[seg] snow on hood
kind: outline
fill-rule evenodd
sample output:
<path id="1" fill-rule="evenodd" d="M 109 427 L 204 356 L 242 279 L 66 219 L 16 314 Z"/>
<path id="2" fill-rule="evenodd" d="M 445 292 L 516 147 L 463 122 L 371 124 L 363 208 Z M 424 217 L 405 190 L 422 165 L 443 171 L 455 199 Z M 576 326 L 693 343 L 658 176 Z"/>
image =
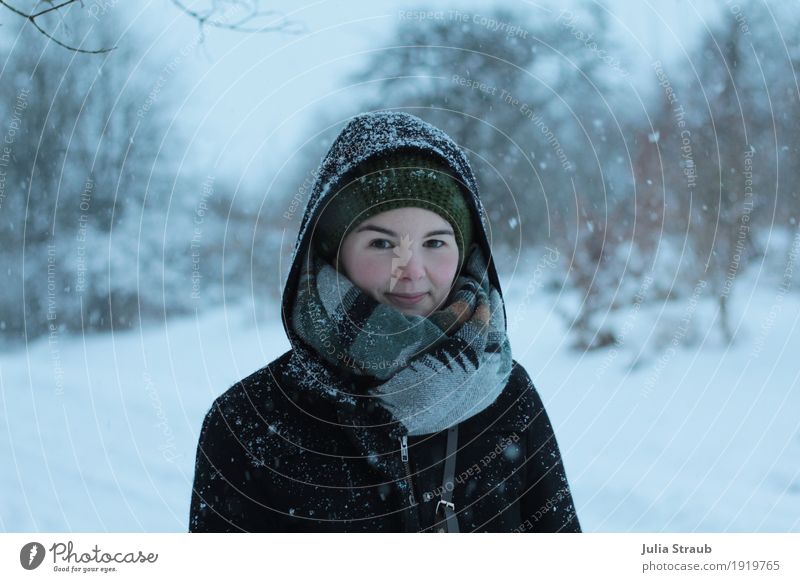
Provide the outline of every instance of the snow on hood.
<path id="1" fill-rule="evenodd" d="M 300 226 L 282 299 L 282 321 L 288 337 L 294 348 L 300 341 L 291 327 L 292 308 L 305 255 L 311 247 L 310 240 L 320 209 L 324 208 L 328 197 L 337 192 L 349 173 L 367 159 L 397 150 L 416 149 L 440 158 L 469 191 L 467 201 L 478 226 L 474 234 L 475 242 L 483 247 L 485 256 L 489 258 L 488 273 L 490 282 L 502 293 L 491 252 L 489 241 L 490 228 L 478 192 L 478 185 L 467 158 L 461 148 L 444 132 L 415 116 L 402 112 L 379 111 L 357 115 L 351 118 L 334 141 L 320 165 Z"/>

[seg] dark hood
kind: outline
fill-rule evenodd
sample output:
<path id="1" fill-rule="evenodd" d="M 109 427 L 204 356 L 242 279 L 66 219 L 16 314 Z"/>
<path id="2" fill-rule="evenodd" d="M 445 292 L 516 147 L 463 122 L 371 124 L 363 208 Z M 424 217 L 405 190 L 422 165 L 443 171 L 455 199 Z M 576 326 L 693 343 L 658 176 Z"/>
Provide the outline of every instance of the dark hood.
<path id="1" fill-rule="evenodd" d="M 482 247 L 488 262 L 488 275 L 490 283 L 502 294 L 491 251 L 488 234 L 490 230 L 482 204 L 479 198 L 477 182 L 464 152 L 453 140 L 442 131 L 417 117 L 406 113 L 381 111 L 372 113 L 361 114 L 350 119 L 333 143 L 320 165 L 300 227 L 292 256 L 290 269 L 282 296 L 282 318 L 284 327 L 293 348 L 300 342 L 291 325 L 292 309 L 301 272 L 305 257 L 311 247 L 311 234 L 328 197 L 336 193 L 344 183 L 349 173 L 369 158 L 398 150 L 416 149 L 441 159 L 468 190 L 467 200 L 475 223 L 474 242 Z"/>

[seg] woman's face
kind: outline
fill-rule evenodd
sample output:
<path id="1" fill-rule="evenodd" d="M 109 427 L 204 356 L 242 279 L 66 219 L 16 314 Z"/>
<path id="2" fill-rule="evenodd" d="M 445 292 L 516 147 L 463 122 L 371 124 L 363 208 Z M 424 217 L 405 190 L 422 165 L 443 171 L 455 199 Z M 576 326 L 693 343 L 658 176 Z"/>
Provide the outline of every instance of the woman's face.
<path id="1" fill-rule="evenodd" d="M 457 271 L 459 254 L 451 224 L 434 212 L 416 207 L 408 207 L 383 212 L 364 221 L 344 238 L 339 256 L 340 268 L 353 283 L 380 303 L 387 304 L 408 315 L 427 316 L 439 308 L 447 299 Z"/>

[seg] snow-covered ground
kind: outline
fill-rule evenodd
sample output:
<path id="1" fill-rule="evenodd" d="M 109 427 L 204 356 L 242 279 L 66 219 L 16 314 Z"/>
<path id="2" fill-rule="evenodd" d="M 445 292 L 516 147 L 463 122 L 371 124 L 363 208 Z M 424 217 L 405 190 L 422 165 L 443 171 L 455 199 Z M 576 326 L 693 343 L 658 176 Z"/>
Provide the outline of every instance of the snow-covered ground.
<path id="1" fill-rule="evenodd" d="M 622 342 L 617 348 L 583 354 L 570 350 L 563 318 L 557 314 L 575 298 L 543 291 L 534 276 L 518 275 L 505 284 L 513 353 L 535 379 L 556 431 L 584 531 L 800 531 L 800 329 L 800 299 L 796 291 L 782 292 L 777 283 L 742 277 L 731 301 L 737 340 L 729 349 L 722 345 L 714 321 L 716 305 L 702 292 L 692 300 L 614 313 Z M 251 308 L 223 310 L 122 334 L 41 338 L 26 348 L 0 355 L 0 531 L 186 531 L 195 448 L 202 419 L 212 400 L 232 383 L 283 353 L 288 347 L 276 306 L 262 306 L 257 322 Z M 693 345 L 672 349 L 672 338 L 694 337 Z"/>

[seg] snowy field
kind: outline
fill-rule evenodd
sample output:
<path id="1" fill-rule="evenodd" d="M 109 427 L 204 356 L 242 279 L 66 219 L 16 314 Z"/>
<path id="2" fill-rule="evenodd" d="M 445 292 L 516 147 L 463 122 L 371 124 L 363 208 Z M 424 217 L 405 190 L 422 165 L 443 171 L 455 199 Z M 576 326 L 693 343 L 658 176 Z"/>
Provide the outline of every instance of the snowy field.
<path id="1" fill-rule="evenodd" d="M 702 292 L 695 299 L 614 313 L 621 334 L 618 348 L 582 354 L 571 349 L 561 312 L 573 304 L 575 298 L 542 291 L 534 278 L 504 279 L 513 354 L 530 372 L 546 404 L 559 442 L 584 531 L 800 532 L 800 329 L 800 299 L 796 291 L 782 292 L 777 283 L 741 278 L 731 299 L 736 341 L 728 349 L 720 342 L 714 303 Z M 29 348 L 0 354 L 0 492 L 0 529 L 7 532 L 38 531 L 166 532 L 186 530 L 195 448 L 202 419 L 212 400 L 232 383 L 283 353 L 288 347 L 276 306 L 260 306 L 258 322 L 251 307 L 239 307 L 121 334 L 37 339 Z M 674 349 L 672 339 L 692 340 Z"/>

